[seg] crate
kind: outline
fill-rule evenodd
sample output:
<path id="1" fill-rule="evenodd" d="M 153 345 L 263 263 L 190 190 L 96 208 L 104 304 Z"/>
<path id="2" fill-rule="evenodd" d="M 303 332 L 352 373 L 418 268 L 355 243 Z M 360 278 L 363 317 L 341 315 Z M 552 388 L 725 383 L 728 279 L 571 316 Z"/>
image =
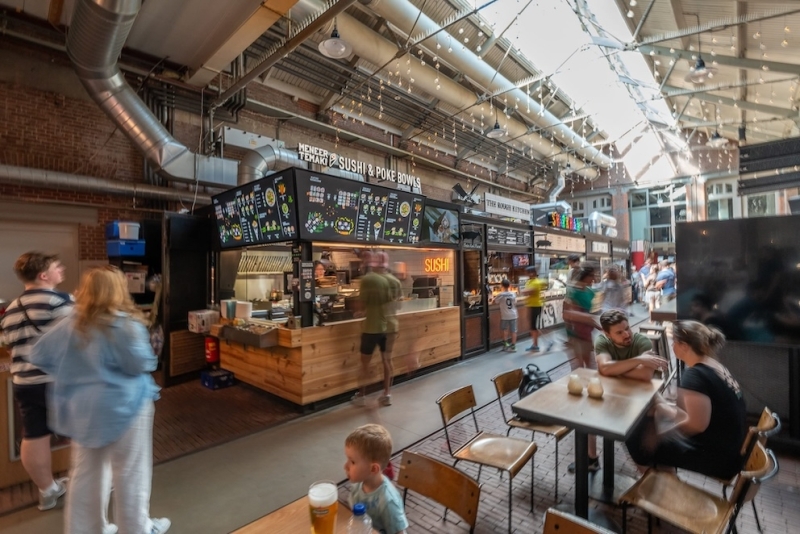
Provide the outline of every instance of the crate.
<path id="1" fill-rule="evenodd" d="M 208 389 L 215 390 L 233 386 L 235 383 L 235 377 L 233 373 L 229 371 L 221 369 L 206 371 L 201 372 L 201 384 Z"/>
<path id="2" fill-rule="evenodd" d="M 219 322 L 220 316 L 219 312 L 214 310 L 198 310 L 188 312 L 188 330 L 195 333 L 206 333 L 210 332 L 211 326 Z"/>
<path id="3" fill-rule="evenodd" d="M 145 252 L 145 240 L 107 240 L 107 254 L 109 257 L 132 256 L 144 256 Z"/>
<path id="4" fill-rule="evenodd" d="M 140 223 L 133 222 L 113 221 L 106 225 L 106 239 L 131 240 L 139 240 Z"/>

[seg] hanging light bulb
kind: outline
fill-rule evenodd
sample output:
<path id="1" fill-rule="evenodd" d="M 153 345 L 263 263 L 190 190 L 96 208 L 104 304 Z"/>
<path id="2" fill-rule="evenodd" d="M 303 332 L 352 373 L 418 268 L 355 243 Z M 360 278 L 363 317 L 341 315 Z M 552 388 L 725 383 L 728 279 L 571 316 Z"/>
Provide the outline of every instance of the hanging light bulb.
<path id="1" fill-rule="evenodd" d="M 781 46 L 785 48 L 788 47 L 789 43 L 788 40 L 784 39 L 781 43 Z"/>
<path id="2" fill-rule="evenodd" d="M 634 16 L 634 12 L 632 10 L 628 10 L 627 15 L 628 18 L 633 18 Z"/>

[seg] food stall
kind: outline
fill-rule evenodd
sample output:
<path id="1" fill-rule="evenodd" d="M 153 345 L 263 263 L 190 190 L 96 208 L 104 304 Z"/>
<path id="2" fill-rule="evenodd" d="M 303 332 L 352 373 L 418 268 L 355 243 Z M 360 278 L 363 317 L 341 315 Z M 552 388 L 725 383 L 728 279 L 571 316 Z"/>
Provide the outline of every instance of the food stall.
<path id="1" fill-rule="evenodd" d="M 489 341 L 490 346 L 502 343 L 503 339 L 500 314 L 500 304 L 493 301 L 494 297 L 503 291 L 502 282 L 506 278 L 510 284 L 509 290 L 521 297 L 521 292 L 528 279 L 527 267 L 532 266 L 532 255 L 530 226 L 524 225 L 514 225 L 505 222 L 501 225 L 492 223 L 486 225 L 487 273 L 487 295 L 490 303 L 488 307 Z M 528 334 L 530 321 L 528 309 L 523 298 L 518 298 L 517 303 L 518 318 L 517 327 L 519 337 L 524 337 Z"/>
<path id="2" fill-rule="evenodd" d="M 288 169 L 213 197 L 222 247 L 247 245 L 238 262 L 220 263 L 237 267 L 232 297 L 252 304 L 251 317 L 233 319 L 243 323 L 233 340 L 226 334 L 231 324 L 220 330 L 220 367 L 234 373 L 238 379 L 302 406 L 355 390 L 359 386 L 361 321 L 358 294 L 363 268 L 361 259 L 365 251 L 381 250 L 389 254 L 391 271 L 401 280 L 402 299 L 396 304 L 400 331 L 392 354 L 395 375 L 405 374 L 412 367 L 425 367 L 460 357 L 460 329 L 455 290 L 456 250 L 422 242 L 426 199 L 422 195 L 298 169 Z M 383 377 L 380 357 L 374 357 L 371 371 L 375 383 Z M 230 280 L 230 274 L 219 273 L 220 280 Z M 262 305 L 269 312 L 260 315 Z"/>
<path id="3" fill-rule="evenodd" d="M 586 245 L 585 255 L 586 260 L 596 265 L 599 269 L 599 278 L 603 277 L 608 269 L 611 265 L 611 249 L 610 238 L 599 234 L 587 233 L 585 241 Z"/>
<path id="4" fill-rule="evenodd" d="M 542 329 L 563 324 L 563 304 L 569 279 L 569 267 L 567 259 L 570 255 L 577 254 L 583 257 L 586 251 L 585 237 L 581 234 L 560 228 L 533 226 L 534 261 L 540 277 L 548 280 L 548 289 L 544 296 L 545 300 L 542 312 Z"/>

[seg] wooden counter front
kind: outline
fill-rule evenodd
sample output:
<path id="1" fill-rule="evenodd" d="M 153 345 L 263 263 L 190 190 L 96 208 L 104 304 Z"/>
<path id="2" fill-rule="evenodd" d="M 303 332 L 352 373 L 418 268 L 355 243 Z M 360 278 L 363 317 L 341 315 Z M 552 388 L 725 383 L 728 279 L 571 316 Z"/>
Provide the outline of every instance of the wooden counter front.
<path id="1" fill-rule="evenodd" d="M 363 318 L 298 330 L 281 332 L 278 339 L 279 346 L 260 349 L 220 339 L 220 366 L 234 373 L 237 379 L 300 405 L 305 405 L 357 389 L 359 385 L 361 324 Z M 458 358 L 461 352 L 459 307 L 448 307 L 398 315 L 400 330 L 392 356 L 395 376 L 407 373 L 410 361 L 418 360 L 420 368 Z M 371 362 L 369 383 L 377 383 L 382 380 L 383 373 L 380 356 L 376 351 Z"/>

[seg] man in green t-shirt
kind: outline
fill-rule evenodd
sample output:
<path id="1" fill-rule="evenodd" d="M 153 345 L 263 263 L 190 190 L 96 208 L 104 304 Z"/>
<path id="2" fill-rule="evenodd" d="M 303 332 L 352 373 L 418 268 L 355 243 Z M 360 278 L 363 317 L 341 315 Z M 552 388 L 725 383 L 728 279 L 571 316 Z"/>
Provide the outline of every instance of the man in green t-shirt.
<path id="1" fill-rule="evenodd" d="M 647 337 L 639 333 L 633 333 L 630 327 L 628 317 L 624 312 L 617 310 L 609 310 L 600 315 L 600 323 L 603 333 L 597 337 L 594 343 L 595 354 L 598 372 L 604 376 L 615 376 L 647 381 L 651 380 L 655 371 L 667 369 L 667 361 L 652 352 L 652 343 Z M 594 472 L 600 468 L 596 447 L 596 436 L 589 436 L 589 469 Z M 574 471 L 572 463 L 569 470 Z"/>

